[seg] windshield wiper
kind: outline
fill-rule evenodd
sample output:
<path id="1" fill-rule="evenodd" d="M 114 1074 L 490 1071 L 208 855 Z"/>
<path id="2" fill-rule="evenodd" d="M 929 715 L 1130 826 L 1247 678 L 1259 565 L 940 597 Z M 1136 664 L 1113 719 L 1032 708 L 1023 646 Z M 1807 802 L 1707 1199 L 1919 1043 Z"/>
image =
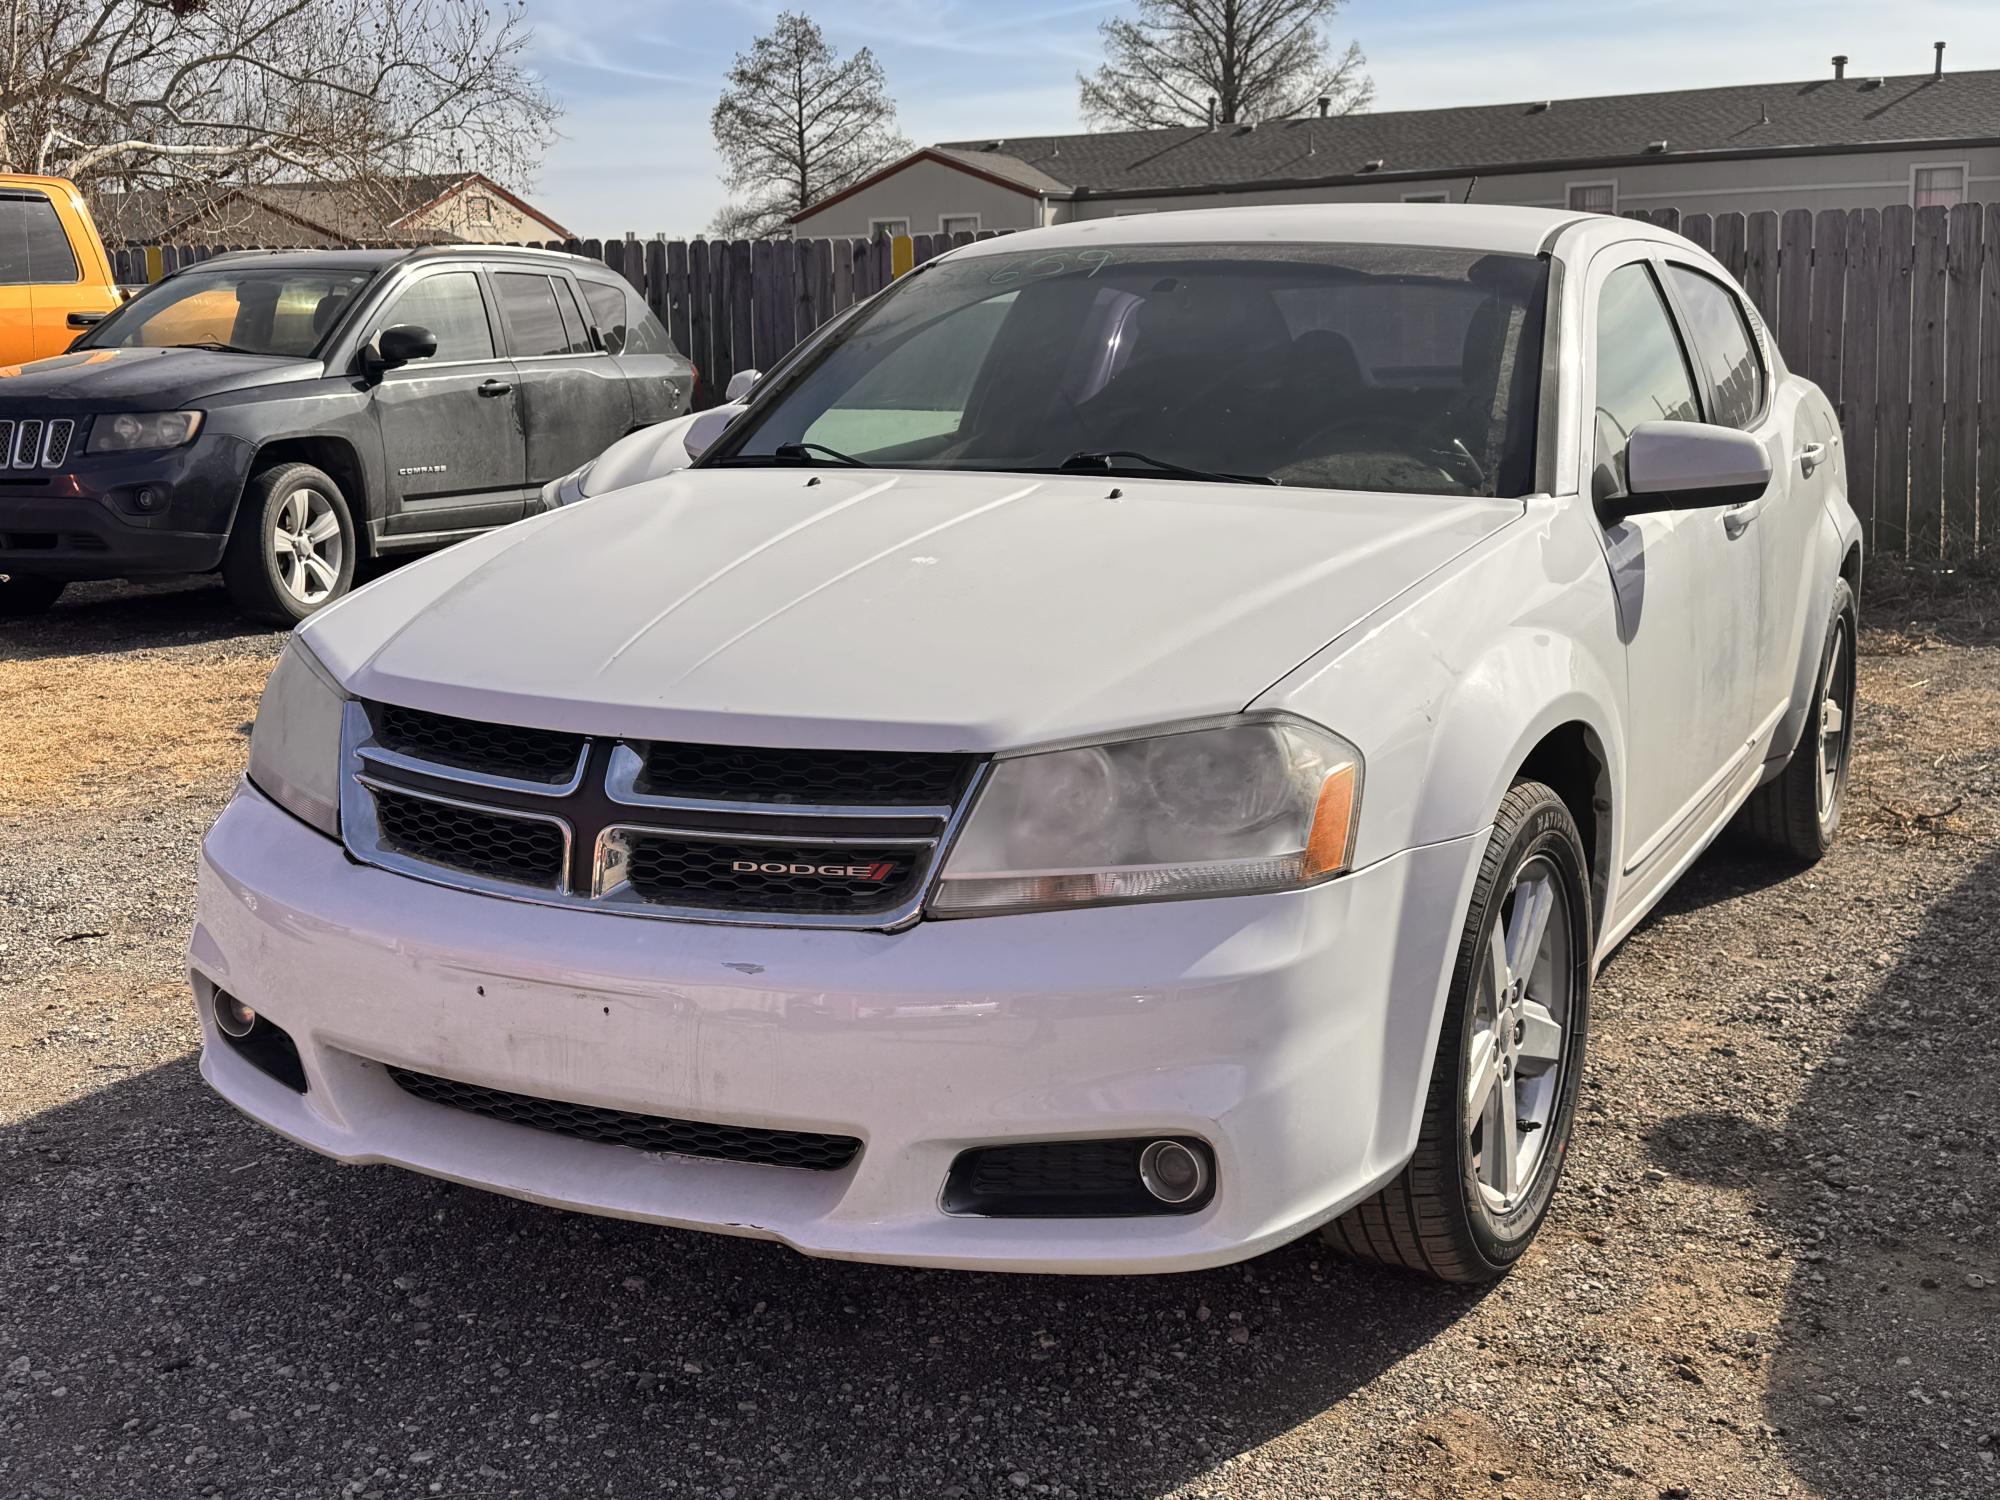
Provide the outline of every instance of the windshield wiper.
<path id="1" fill-rule="evenodd" d="M 203 340 L 167 345 L 162 347 L 186 349 L 197 349 L 215 352 L 225 352 L 258 355 L 266 352 L 246 348 L 215 340 Z"/>
<path id="2" fill-rule="evenodd" d="M 781 460 L 797 462 L 812 462 L 817 454 L 832 462 L 849 466 L 866 467 L 862 460 L 825 445 L 814 442 L 789 442 L 777 445 L 772 456 Z"/>
<path id="3" fill-rule="evenodd" d="M 1281 482 L 1273 476 L 1206 471 L 1155 457 L 1136 450 L 1076 451 L 1063 460 L 1055 472 L 1128 473 L 1138 467 L 1141 477 L 1148 471 L 1201 481 L 1277 485 Z"/>

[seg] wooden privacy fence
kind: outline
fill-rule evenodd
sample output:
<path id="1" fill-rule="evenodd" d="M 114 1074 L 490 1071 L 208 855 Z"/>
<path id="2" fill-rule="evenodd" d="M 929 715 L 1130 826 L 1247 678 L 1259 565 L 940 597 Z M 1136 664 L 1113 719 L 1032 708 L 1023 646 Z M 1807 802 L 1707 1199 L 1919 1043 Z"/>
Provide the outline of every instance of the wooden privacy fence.
<path id="1" fill-rule="evenodd" d="M 1775 337 L 1787 365 L 1819 384 L 1839 411 L 1852 501 L 1874 550 L 1921 559 L 1956 558 L 1993 543 L 2000 530 L 2000 203 L 1934 207 L 1680 215 L 1673 208 L 1634 215 L 1675 230 L 1711 252 L 1741 281 Z"/>
<path id="2" fill-rule="evenodd" d="M 1716 255 L 1748 291 L 1790 366 L 1816 381 L 1837 406 L 1846 447 L 1851 498 L 1873 550 L 1924 559 L 1961 557 L 2000 536 L 2000 203 L 1954 207 L 1689 214 L 1666 208 L 1633 215 L 1675 230 Z M 919 263 L 989 233 L 905 236 L 874 240 L 569 240 L 545 245 L 602 260 L 637 287 L 702 374 L 698 405 L 717 401 L 736 370 L 768 367 L 821 324 Z M 168 245 L 115 251 L 119 280 L 142 283 L 235 246 Z"/>

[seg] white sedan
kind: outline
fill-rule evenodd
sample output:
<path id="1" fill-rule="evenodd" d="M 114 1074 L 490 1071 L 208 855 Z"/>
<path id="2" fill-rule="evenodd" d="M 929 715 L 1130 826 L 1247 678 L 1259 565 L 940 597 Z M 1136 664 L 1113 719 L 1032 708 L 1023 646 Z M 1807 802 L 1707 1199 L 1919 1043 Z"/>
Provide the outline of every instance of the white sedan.
<path id="1" fill-rule="evenodd" d="M 1516 208 L 1265 207 L 1090 221 L 966 246 L 910 274 L 770 379 L 690 469 L 545 514 L 386 575 L 298 630 L 264 694 L 246 781 L 205 842 L 191 964 L 209 1082 L 254 1119 L 344 1162 L 388 1163 L 579 1211 L 779 1240 L 811 1255 L 938 1266 L 1068 1272 L 1176 1271 L 1240 1260 L 1318 1228 L 1350 1254 L 1467 1283 L 1505 1272 L 1543 1223 L 1570 1147 L 1597 965 L 1731 820 L 1803 866 L 1835 836 L 1847 775 L 1861 550 L 1832 409 L 1779 355 L 1738 286 L 1700 249 L 1642 222 Z"/>

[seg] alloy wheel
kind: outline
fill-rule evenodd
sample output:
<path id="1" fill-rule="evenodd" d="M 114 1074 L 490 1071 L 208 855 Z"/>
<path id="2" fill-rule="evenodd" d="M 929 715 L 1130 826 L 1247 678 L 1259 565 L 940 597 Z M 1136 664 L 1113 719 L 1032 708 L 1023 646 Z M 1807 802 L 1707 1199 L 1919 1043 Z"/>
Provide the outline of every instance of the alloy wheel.
<path id="1" fill-rule="evenodd" d="M 1481 1199 L 1491 1214 L 1504 1215 L 1520 1205 L 1534 1181 L 1556 1126 L 1574 975 L 1571 916 L 1557 869 L 1547 855 L 1536 855 L 1523 863 L 1490 935 L 1475 999 L 1466 1075 L 1464 1120 L 1470 1156 Z"/>
<path id="2" fill-rule="evenodd" d="M 325 601 L 336 587 L 343 563 L 345 542 L 338 517 L 328 497 L 312 487 L 291 491 L 278 510 L 271 542 L 277 574 L 288 593 L 301 604 L 316 605 Z"/>

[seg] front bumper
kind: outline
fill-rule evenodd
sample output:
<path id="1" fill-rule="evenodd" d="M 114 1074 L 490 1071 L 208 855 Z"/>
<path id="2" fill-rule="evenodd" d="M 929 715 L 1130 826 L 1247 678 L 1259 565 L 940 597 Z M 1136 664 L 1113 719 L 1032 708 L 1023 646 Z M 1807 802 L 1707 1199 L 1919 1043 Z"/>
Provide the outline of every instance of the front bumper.
<path id="1" fill-rule="evenodd" d="M 1483 836 L 1413 850 L 1306 893 L 923 923 L 898 934 L 728 927 L 535 906 L 446 889 L 357 864 L 245 785 L 204 844 L 191 964 L 205 1035 L 202 1074 L 240 1110 L 296 1141 L 347 1163 L 388 1163 L 557 1207 L 777 1240 L 814 1256 L 946 1267 L 1101 1273 L 1196 1269 L 1248 1257 L 1294 1238 L 1376 1190 L 1413 1150 L 1450 962 Z M 948 1216 L 938 1200 L 952 1158 L 974 1144 L 1157 1134 L 1201 1136 L 1217 1155 L 1216 1196 L 1194 1215 L 1112 1219 L 1007 1219 Z M 540 1132 L 418 1100 L 392 1083 L 384 1064 L 539 1097 L 715 1123 L 855 1135 L 864 1145 L 852 1165 L 829 1173 L 657 1155 Z M 293 1036 L 310 1085 L 301 1096 L 257 1070 L 217 1036 L 207 1000 L 220 985 Z"/>
<path id="2" fill-rule="evenodd" d="M 78 451 L 59 473 L 0 472 L 0 571 L 74 580 L 201 572 L 218 567 L 247 475 L 251 449 L 237 437 L 207 433 L 183 450 L 92 455 Z M 140 491 L 151 491 L 151 506 L 140 505 Z"/>

